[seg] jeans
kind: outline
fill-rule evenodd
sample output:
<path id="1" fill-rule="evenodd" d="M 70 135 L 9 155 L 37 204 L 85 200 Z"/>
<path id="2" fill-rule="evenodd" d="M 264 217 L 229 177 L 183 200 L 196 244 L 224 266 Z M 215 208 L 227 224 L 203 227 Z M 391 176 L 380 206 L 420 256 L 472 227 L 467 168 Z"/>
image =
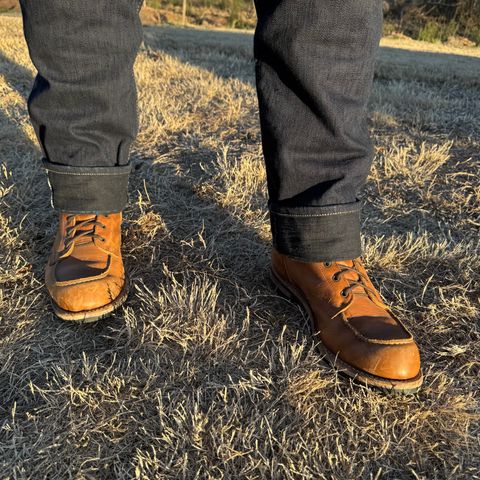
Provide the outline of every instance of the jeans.
<path id="1" fill-rule="evenodd" d="M 350 259 L 360 255 L 360 194 L 371 166 L 372 152 L 366 117 L 366 106 L 372 83 L 374 63 L 382 26 L 382 0 L 256 0 L 258 19 L 254 40 L 255 65 L 263 149 L 266 167 L 273 246 L 283 254 L 303 261 L 322 261 Z M 136 93 L 133 65 L 143 35 L 138 15 L 142 0 L 21 0 L 25 35 L 32 60 L 38 72 L 28 103 L 30 115 L 44 155 L 43 162 L 52 191 L 52 203 L 59 211 L 108 213 L 123 210 L 127 201 L 128 178 L 130 173 L 129 150 L 137 131 Z"/>

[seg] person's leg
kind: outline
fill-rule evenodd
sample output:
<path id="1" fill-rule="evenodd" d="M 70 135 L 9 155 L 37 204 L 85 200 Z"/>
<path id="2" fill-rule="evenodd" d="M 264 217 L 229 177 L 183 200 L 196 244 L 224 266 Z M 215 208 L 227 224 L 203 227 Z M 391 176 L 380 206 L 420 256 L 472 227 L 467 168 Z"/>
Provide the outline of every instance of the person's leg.
<path id="1" fill-rule="evenodd" d="M 143 35 L 138 14 L 142 0 L 21 0 L 25 36 L 32 60 L 38 72 L 28 103 L 30 115 L 44 155 L 43 162 L 52 192 L 52 204 L 60 213 L 58 231 L 46 270 L 46 282 L 57 316 L 69 320 L 92 321 L 107 314 L 123 302 L 127 294 L 121 251 L 121 211 L 126 204 L 129 172 L 129 150 L 137 129 L 136 93 L 133 65 Z"/>
<path id="2" fill-rule="evenodd" d="M 272 262 L 272 280 L 282 292 L 299 300 L 307 309 L 316 334 L 323 344 L 325 355 L 345 373 L 371 385 L 406 392 L 417 390 L 422 382 L 418 349 L 411 335 L 384 303 L 369 279 L 360 259 L 360 194 L 371 166 L 372 152 L 367 123 L 366 106 L 373 78 L 374 62 L 382 28 L 382 0 L 274 0 L 267 2 L 256 0 L 258 22 L 255 38 L 256 73 L 263 146 L 266 164 L 273 243 Z"/>
<path id="3" fill-rule="evenodd" d="M 272 230 L 274 246 L 282 253 L 306 261 L 335 260 L 357 257 L 360 253 L 360 204 L 358 197 L 369 171 L 372 155 L 365 110 L 371 87 L 375 57 L 382 27 L 382 0 L 274 0 L 266 2 L 257 0 L 258 23 L 255 38 L 256 71 L 264 154 L 266 162 Z"/>
<path id="4" fill-rule="evenodd" d="M 138 16 L 139 0 L 21 0 L 24 23 L 24 31 L 31 58 L 38 72 L 28 103 L 30 115 L 45 157 L 44 163 L 52 190 L 52 201 L 55 208 L 61 211 L 89 213 L 94 212 L 108 213 L 122 211 L 127 201 L 127 186 L 129 171 L 129 149 L 137 131 L 136 91 L 133 73 L 133 65 L 142 37 L 141 25 Z"/>

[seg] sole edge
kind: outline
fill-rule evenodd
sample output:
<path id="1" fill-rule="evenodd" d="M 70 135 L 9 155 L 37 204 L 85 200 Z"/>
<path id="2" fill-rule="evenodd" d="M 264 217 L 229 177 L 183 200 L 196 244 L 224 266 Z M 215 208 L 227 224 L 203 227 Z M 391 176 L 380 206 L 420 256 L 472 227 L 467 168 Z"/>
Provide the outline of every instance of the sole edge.
<path id="1" fill-rule="evenodd" d="M 92 323 L 109 316 L 124 303 L 128 296 L 129 289 L 126 281 L 119 295 L 110 303 L 96 309 L 77 312 L 73 312 L 63 309 L 57 305 L 53 299 L 51 300 L 54 313 L 60 320 L 68 322 L 83 323 Z"/>

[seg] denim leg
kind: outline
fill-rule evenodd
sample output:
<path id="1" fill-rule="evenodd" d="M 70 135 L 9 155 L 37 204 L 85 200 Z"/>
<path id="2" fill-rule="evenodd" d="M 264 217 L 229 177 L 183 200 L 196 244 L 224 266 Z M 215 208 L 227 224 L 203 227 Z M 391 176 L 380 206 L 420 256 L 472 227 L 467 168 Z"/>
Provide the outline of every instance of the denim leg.
<path id="1" fill-rule="evenodd" d="M 142 39 L 142 30 L 138 14 L 142 0 L 21 0 L 25 35 L 31 58 L 38 72 L 28 103 L 30 116 L 44 155 L 44 164 L 52 191 L 52 204 L 60 211 L 109 213 L 123 210 L 128 198 L 129 150 L 137 131 L 136 89 L 133 73 L 133 64 Z"/>
<path id="2" fill-rule="evenodd" d="M 354 258 L 360 255 L 360 202 L 358 198 L 364 185 L 371 165 L 372 151 L 366 116 L 366 107 L 372 84 L 374 63 L 382 28 L 382 0 L 256 0 L 258 23 L 255 35 L 256 74 L 264 155 L 266 164 L 273 243 L 281 253 L 305 261 L 322 261 Z"/>

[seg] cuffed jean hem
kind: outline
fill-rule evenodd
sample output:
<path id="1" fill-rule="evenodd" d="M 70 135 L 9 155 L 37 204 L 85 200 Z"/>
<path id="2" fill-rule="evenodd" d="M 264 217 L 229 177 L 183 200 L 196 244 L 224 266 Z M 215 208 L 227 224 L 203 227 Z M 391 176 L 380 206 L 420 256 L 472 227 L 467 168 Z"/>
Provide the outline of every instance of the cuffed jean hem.
<path id="1" fill-rule="evenodd" d="M 52 194 L 51 199 L 52 205 L 56 210 L 73 213 L 114 213 L 122 211 L 128 201 L 128 182 L 131 169 L 130 165 L 110 167 L 75 167 L 55 164 L 43 159 L 43 166 L 47 173 Z"/>
<path id="2" fill-rule="evenodd" d="M 270 216 L 272 231 L 273 245 L 280 253 L 294 259 L 306 262 L 331 261 L 354 259 L 361 255 L 360 222 L 361 201 L 354 203 L 321 207 L 277 207 L 273 204 L 270 205 Z"/>

